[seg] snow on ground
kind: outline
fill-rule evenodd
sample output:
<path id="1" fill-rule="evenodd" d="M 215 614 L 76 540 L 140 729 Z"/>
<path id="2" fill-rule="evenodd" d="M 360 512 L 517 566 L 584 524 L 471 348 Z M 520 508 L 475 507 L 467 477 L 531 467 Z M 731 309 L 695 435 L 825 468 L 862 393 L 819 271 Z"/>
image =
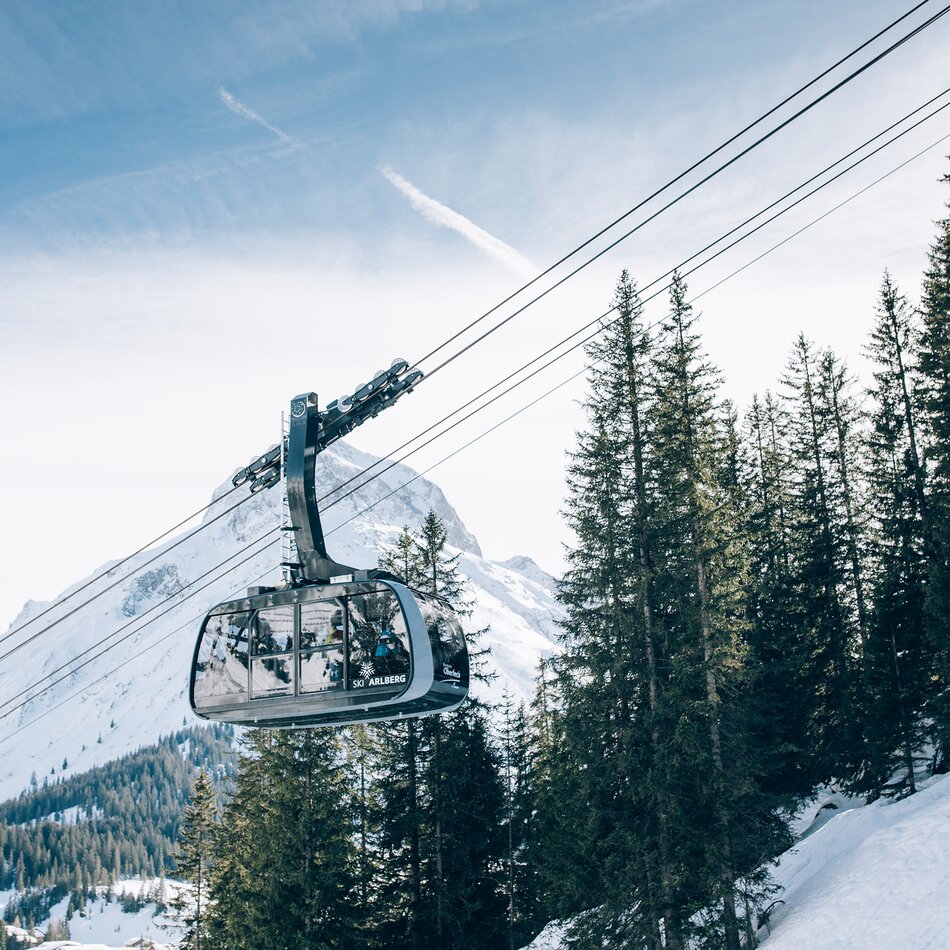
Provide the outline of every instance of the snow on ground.
<path id="1" fill-rule="evenodd" d="M 111 888 L 111 900 L 107 900 L 107 887 L 98 888 L 99 896 L 97 900 L 87 902 L 83 912 L 74 914 L 69 923 L 70 941 L 56 941 L 42 944 L 43 949 L 68 947 L 86 950 L 99 950 L 139 945 L 150 946 L 152 942 L 159 948 L 174 948 L 180 935 L 179 929 L 169 917 L 158 913 L 154 901 L 147 902 L 144 907 L 128 912 L 123 911 L 121 900 L 123 896 L 147 901 L 155 897 L 161 885 L 157 880 L 126 879 L 117 882 Z M 65 898 L 51 908 L 49 915 L 37 929 L 44 932 L 52 921 L 64 920 L 69 898 Z M 174 892 L 181 886 L 178 882 L 165 881 L 165 900 L 171 900 Z"/>
<path id="2" fill-rule="evenodd" d="M 854 799 L 831 794 L 820 797 L 807 818 L 803 839 L 781 857 L 772 874 L 782 889 L 770 921 L 771 935 L 765 928 L 758 933 L 764 950 L 949 950 L 950 940 L 950 775 L 930 778 L 919 793 L 900 801 L 881 801 L 858 807 Z M 565 927 L 554 921 L 524 950 L 562 950 Z M 838 804 L 836 809 L 822 808 L 829 800 Z"/>
<path id="3" fill-rule="evenodd" d="M 95 805 L 88 807 L 81 805 L 76 805 L 56 812 L 52 812 L 40 818 L 21 823 L 26 826 L 34 826 L 41 822 L 48 822 L 67 825 L 73 825 L 92 820 L 102 817 L 103 813 L 101 809 Z"/>
<path id="4" fill-rule="evenodd" d="M 880 802 L 837 814 L 783 856 L 774 873 L 783 890 L 771 922 L 773 932 L 761 945 L 768 950 L 946 950 L 950 945 L 950 811 L 950 777 L 942 776 L 912 797 L 896 802 Z"/>

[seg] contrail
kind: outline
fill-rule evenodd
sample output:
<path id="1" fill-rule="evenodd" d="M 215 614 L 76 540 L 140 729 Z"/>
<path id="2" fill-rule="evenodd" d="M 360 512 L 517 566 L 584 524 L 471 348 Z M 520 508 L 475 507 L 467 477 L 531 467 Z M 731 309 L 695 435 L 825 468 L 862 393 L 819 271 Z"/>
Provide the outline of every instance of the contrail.
<path id="1" fill-rule="evenodd" d="M 454 230 L 486 254 L 516 270 L 524 276 L 535 276 L 539 269 L 530 261 L 512 247 L 491 235 L 464 216 L 425 194 L 389 166 L 380 166 L 379 171 L 387 180 L 408 197 L 413 207 L 427 219 L 434 223 Z"/>
<path id="2" fill-rule="evenodd" d="M 300 143 L 278 128 L 269 123 L 260 115 L 236 98 L 222 86 L 218 86 L 218 92 L 219 98 L 229 109 L 241 117 L 260 125 L 275 135 L 284 143 L 294 148 L 302 147 Z"/>

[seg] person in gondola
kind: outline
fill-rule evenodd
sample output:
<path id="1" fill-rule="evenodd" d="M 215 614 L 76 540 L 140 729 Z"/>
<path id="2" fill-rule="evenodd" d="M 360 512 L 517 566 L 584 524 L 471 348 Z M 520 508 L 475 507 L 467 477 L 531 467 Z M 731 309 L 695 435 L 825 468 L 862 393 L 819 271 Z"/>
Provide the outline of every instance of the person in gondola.
<path id="1" fill-rule="evenodd" d="M 374 654 L 373 661 L 379 674 L 388 675 L 399 671 L 401 666 L 400 659 L 400 653 L 406 652 L 394 634 L 388 627 L 384 627 L 380 635 Z"/>
<path id="2" fill-rule="evenodd" d="M 374 662 L 380 674 L 387 675 L 405 672 L 407 652 L 400 640 L 389 628 L 384 628 L 381 634 L 374 653 Z"/>

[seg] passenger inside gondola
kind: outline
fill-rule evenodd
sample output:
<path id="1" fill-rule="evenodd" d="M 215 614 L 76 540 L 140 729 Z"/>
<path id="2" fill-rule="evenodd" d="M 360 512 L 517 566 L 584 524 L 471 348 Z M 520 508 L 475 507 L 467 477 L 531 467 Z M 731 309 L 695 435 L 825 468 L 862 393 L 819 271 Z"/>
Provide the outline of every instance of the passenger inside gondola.
<path id="1" fill-rule="evenodd" d="M 404 646 L 390 628 L 384 628 L 379 637 L 374 653 L 374 663 L 380 675 L 391 675 L 406 672 L 408 668 L 408 654 Z"/>

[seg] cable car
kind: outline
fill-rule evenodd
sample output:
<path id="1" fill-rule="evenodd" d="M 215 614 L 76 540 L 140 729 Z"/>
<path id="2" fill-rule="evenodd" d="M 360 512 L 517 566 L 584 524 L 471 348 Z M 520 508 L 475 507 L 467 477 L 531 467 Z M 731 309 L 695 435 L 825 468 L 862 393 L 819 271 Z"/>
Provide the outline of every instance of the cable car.
<path id="1" fill-rule="evenodd" d="M 190 681 L 190 700 L 193 711 L 204 719 L 264 727 L 306 727 L 395 720 L 450 711 L 461 705 L 469 689 L 469 668 L 465 638 L 455 610 L 440 598 L 410 589 L 402 580 L 382 570 L 358 570 L 331 560 L 326 551 L 315 491 L 315 456 L 331 443 L 411 390 L 421 374 L 399 359 L 349 397 L 335 401 L 325 414 L 318 411 L 316 394 L 304 394 L 291 401 L 290 430 L 285 444 L 264 454 L 234 476 L 236 486 L 249 481 L 251 492 L 275 484 L 284 473 L 297 560 L 287 563 L 291 581 L 282 587 L 250 587 L 246 596 L 214 606 L 202 623 L 193 657 Z"/>
<path id="2" fill-rule="evenodd" d="M 302 726 L 340 724 L 407 717 L 455 709 L 467 695 L 468 667 L 464 636 L 455 613 L 443 601 L 414 591 L 393 580 L 380 580 L 299 587 L 258 594 L 216 606 L 204 621 L 195 654 L 191 684 L 191 706 L 199 716 L 220 721 L 261 726 Z"/>

